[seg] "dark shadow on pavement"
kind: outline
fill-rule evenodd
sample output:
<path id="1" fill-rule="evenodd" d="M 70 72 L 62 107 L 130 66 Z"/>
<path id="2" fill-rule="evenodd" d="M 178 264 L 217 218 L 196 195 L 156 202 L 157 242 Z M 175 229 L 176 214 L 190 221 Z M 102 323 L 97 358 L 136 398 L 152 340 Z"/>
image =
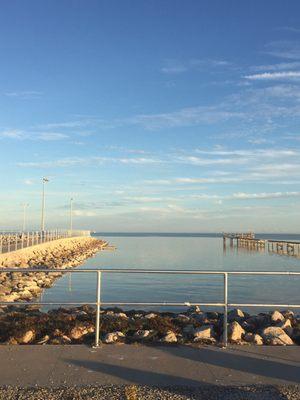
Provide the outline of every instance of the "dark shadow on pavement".
<path id="1" fill-rule="evenodd" d="M 252 386 L 227 386 L 211 384 L 202 381 L 149 371 L 140 370 L 122 366 L 109 364 L 95 361 L 91 361 L 68 359 L 63 360 L 73 365 L 116 377 L 126 380 L 138 386 L 153 387 L 158 387 L 171 394 L 177 396 L 181 399 L 194 399 L 202 400 L 213 399 L 232 400 L 233 398 L 247 400 L 281 400 L 288 399 L 277 388 L 269 385 L 260 385 L 256 387 Z M 98 385 L 101 385 L 101 381 L 98 381 Z M 123 384 L 128 386 L 128 382 Z M 157 398 L 161 398 L 159 393 Z M 163 395 L 163 399 L 168 398 Z M 125 395 L 124 399 L 129 398 Z"/>
<path id="2" fill-rule="evenodd" d="M 64 361 L 70 364 L 76 365 L 78 367 L 82 367 L 87 369 L 117 377 L 140 385 L 159 386 L 194 386 L 198 386 L 203 383 L 196 380 L 190 379 L 182 377 L 174 376 L 162 373 L 155 372 L 136 369 L 123 366 L 104 363 L 96 361 L 90 361 L 69 359 Z"/>
<path id="3" fill-rule="evenodd" d="M 262 377 L 283 380 L 296 384 L 300 384 L 300 365 L 293 365 L 287 362 L 279 362 L 275 360 L 265 359 L 264 354 L 258 355 L 248 356 L 249 353 L 242 354 L 229 349 L 212 348 L 200 347 L 202 348 L 163 346 L 161 350 L 177 357 L 188 359 L 192 361 L 204 363 L 213 366 L 219 367 Z"/>

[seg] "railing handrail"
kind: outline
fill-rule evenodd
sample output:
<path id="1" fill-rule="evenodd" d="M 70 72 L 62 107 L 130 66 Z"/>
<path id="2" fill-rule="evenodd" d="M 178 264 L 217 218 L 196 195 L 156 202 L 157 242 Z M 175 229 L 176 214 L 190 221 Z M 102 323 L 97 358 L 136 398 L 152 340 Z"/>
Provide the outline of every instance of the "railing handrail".
<path id="1" fill-rule="evenodd" d="M 14 251 L 19 250 L 55 240 L 67 238 L 82 237 L 86 237 L 90 236 L 90 231 L 84 230 L 65 230 L 53 229 L 55 230 L 33 231 L 3 232 L 0 231 L 0 254 L 7 253 Z"/>
<path id="2" fill-rule="evenodd" d="M 69 268 L 63 269 L 59 268 L 55 269 L 41 268 L 7 268 L 3 267 L 5 268 L 0 268 L 0 273 L 6 272 L 11 273 L 11 272 L 26 273 L 37 272 L 54 273 L 58 272 L 73 273 L 91 273 L 95 272 L 112 273 L 134 273 L 157 274 L 192 274 L 215 275 L 225 275 L 223 274 L 232 275 L 300 275 L 300 271 L 244 271 L 228 270 L 224 271 L 218 270 L 197 270 L 189 269 L 185 270 L 152 269 L 130 268 L 101 268 L 77 269 Z"/>
<path id="3" fill-rule="evenodd" d="M 253 303 L 230 303 L 228 300 L 228 277 L 231 275 L 243 276 L 241 275 L 290 276 L 296 276 L 300 275 L 300 271 L 229 271 L 195 270 L 163 270 L 124 268 L 106 268 L 84 269 L 57 269 L 35 268 L 0 268 L 0 273 L 35 273 L 39 272 L 50 273 L 97 273 L 96 302 L 6 302 L 0 301 L 0 306 L 5 306 L 10 305 L 21 306 L 28 305 L 47 306 L 59 305 L 63 306 L 80 305 L 91 305 L 96 306 L 96 318 L 95 347 L 98 347 L 100 342 L 100 306 L 107 306 L 168 306 L 172 307 L 201 306 L 222 307 L 224 311 L 223 318 L 223 343 L 226 348 L 228 341 L 228 308 L 237 307 L 268 307 L 277 308 L 281 307 L 286 308 L 300 308 L 300 304 L 283 304 Z M 202 302 L 114 302 L 102 302 L 100 297 L 101 293 L 101 273 L 131 273 L 154 274 L 201 275 L 219 275 L 223 276 L 223 285 L 224 291 L 223 298 L 223 302 L 212 302 L 208 303 Z"/>

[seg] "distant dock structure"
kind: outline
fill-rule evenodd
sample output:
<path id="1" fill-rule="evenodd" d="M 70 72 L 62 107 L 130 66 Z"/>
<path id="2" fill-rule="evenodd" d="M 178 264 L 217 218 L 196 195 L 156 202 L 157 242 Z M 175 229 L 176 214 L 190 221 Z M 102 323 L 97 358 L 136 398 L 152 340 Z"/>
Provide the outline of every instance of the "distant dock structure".
<path id="1" fill-rule="evenodd" d="M 254 240 L 255 241 L 256 241 L 254 232 L 249 232 L 243 233 L 240 232 L 236 233 L 223 233 L 223 244 L 225 247 L 228 239 L 232 248 L 235 243 L 238 247 L 241 244 L 245 244 L 251 241 L 252 244 Z"/>
<path id="2" fill-rule="evenodd" d="M 294 241 L 274 240 L 268 240 L 268 251 L 274 253 L 290 255 L 292 255 L 300 257 L 300 242 Z"/>
<path id="3" fill-rule="evenodd" d="M 264 251 L 266 248 L 269 253 L 274 253 L 282 255 L 286 255 L 300 257 L 300 241 L 295 241 L 277 240 L 256 238 L 255 233 L 253 232 L 248 232 L 244 233 L 223 233 L 223 246 L 225 251 L 228 239 L 232 249 L 235 245 L 237 248 L 241 247 L 246 248 L 250 250 L 257 250 Z"/>

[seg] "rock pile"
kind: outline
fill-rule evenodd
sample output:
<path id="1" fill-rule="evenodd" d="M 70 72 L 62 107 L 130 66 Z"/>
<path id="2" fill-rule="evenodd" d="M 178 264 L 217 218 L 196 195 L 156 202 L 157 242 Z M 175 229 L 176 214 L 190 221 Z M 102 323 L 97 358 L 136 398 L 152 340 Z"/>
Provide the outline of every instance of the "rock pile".
<path id="1" fill-rule="evenodd" d="M 30 249 L 26 249 L 22 255 L 10 259 L 8 256 L 0 262 L 0 268 L 21 268 L 62 269 L 75 267 L 79 265 L 86 259 L 92 256 L 104 246 L 106 242 L 92 238 L 76 238 L 72 239 L 62 239 L 47 245 L 36 246 Z M 51 287 L 55 280 L 60 277 L 63 273 L 51 273 L 39 272 L 35 273 L 31 272 L 27 273 L 13 272 L 4 272 L 0 274 L 0 301 L 7 302 L 23 301 L 27 302 L 40 295 L 43 289 Z"/>
<path id="2" fill-rule="evenodd" d="M 223 314 L 215 312 L 202 312 L 201 310 L 192 308 L 183 313 L 152 312 L 138 311 L 133 310 L 124 312 L 122 309 L 111 309 L 101 310 L 101 340 L 105 343 L 110 344 L 119 342 L 134 343 L 175 343 L 184 344 L 188 343 L 215 344 L 222 341 L 223 331 Z M 11 306 L 0 312 L 0 342 L 8 344 L 71 344 L 82 343 L 93 344 L 95 331 L 95 309 L 90 306 L 85 306 L 67 309 L 61 308 L 44 313 L 32 306 L 22 307 Z M 292 311 L 261 313 L 257 315 L 250 315 L 240 310 L 231 310 L 228 315 L 229 324 L 228 329 L 229 342 L 244 345 L 250 344 L 261 345 L 300 345 L 300 316 L 295 316 Z"/>

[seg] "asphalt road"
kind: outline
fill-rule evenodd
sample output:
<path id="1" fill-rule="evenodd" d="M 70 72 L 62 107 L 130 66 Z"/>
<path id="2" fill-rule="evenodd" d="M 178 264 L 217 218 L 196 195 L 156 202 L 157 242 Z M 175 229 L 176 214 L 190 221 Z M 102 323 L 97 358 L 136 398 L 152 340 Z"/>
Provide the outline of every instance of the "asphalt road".
<path id="1" fill-rule="evenodd" d="M 130 345 L 121 345 L 104 345 L 100 348 L 95 349 L 82 345 L 53 346 L 49 345 L 43 346 L 32 345 L 20 346 L 0 346 L 0 386 L 10 385 L 24 387 L 40 386 L 45 387 L 100 385 L 127 385 L 134 384 L 139 385 L 176 387 L 181 386 L 194 387 L 214 385 L 228 386 L 255 385 L 300 385 L 300 347 L 234 346 L 225 349 L 209 346 L 202 346 L 198 348 L 186 346 L 158 346 Z"/>

